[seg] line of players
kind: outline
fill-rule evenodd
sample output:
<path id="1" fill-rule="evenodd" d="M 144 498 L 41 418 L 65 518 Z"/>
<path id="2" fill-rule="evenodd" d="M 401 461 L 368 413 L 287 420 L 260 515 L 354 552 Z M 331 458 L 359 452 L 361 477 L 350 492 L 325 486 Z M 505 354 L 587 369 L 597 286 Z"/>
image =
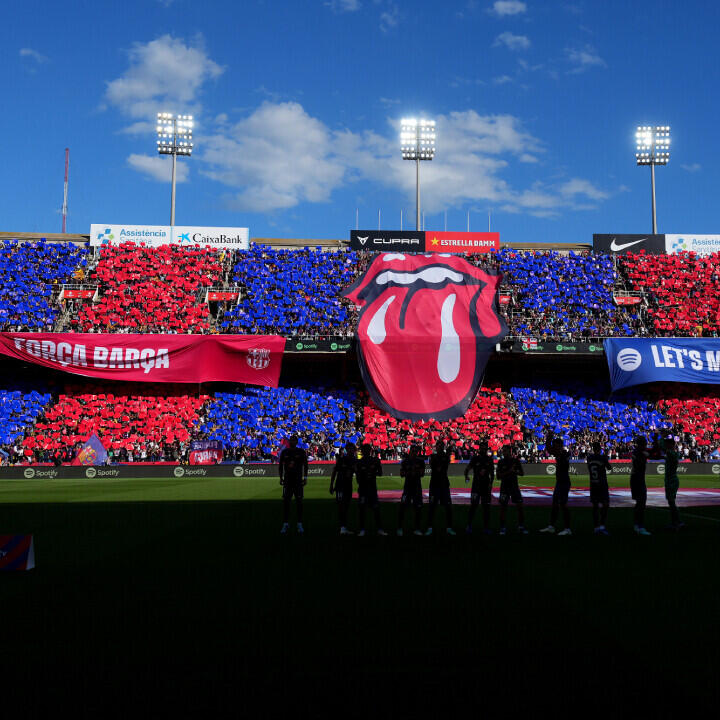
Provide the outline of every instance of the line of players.
<path id="1" fill-rule="evenodd" d="M 524 475 L 522 464 L 513 454 L 512 445 L 505 445 L 496 466 L 488 451 L 488 443 L 483 441 L 466 466 L 465 483 L 472 472 L 471 502 L 466 533 L 471 534 L 478 505 L 482 506 L 483 532 L 490 535 L 490 509 L 495 476 L 500 480 L 500 535 L 507 534 L 506 520 L 508 503 L 512 502 L 518 511 L 518 533 L 528 534 L 524 519 L 523 500 L 518 478 Z M 430 457 L 429 513 L 427 526 L 424 532 L 421 527 L 423 501 L 422 482 L 427 466 L 418 446 L 411 446 L 409 454 L 401 463 L 400 474 L 404 482 L 398 513 L 397 536 L 403 536 L 406 508 L 414 508 L 414 535 L 432 535 L 435 511 L 438 505 L 445 506 L 447 534 L 456 535 L 452 522 L 452 505 L 448 472 L 450 455 L 441 439 Z M 359 458 L 354 444 L 348 442 L 344 453 L 339 454 L 331 476 L 329 492 L 336 497 L 341 535 L 353 534 L 348 527 L 348 515 L 353 492 L 353 477 L 358 481 L 359 536 L 365 536 L 367 509 L 373 510 L 377 535 L 387 535 L 382 525 L 376 479 L 383 474 L 382 465 L 369 444 L 362 444 Z M 671 528 L 682 528 L 676 503 L 679 481 L 677 471 L 679 459 L 673 438 L 664 440 L 655 436 L 651 450 L 645 437 L 637 437 L 634 444 L 630 481 L 631 495 L 634 501 L 634 531 L 639 535 L 650 535 L 644 521 L 647 499 L 646 468 L 649 457 L 663 455 L 665 459 L 665 493 L 671 516 Z M 292 499 L 296 500 L 298 533 L 303 534 L 302 513 L 303 489 L 307 482 L 308 462 L 306 452 L 298 447 L 298 438 L 293 436 L 279 458 L 280 483 L 283 488 L 283 535 L 289 531 L 289 518 Z M 567 536 L 572 534 L 568 504 L 570 488 L 570 456 L 561 439 L 549 432 L 545 444 L 554 457 L 556 470 L 549 525 L 541 529 L 541 533 L 556 533 L 558 517 L 562 514 L 562 527 L 557 535 Z M 595 534 L 609 535 L 606 525 L 610 502 L 607 472 L 612 467 L 599 442 L 595 442 L 587 459 Z"/>

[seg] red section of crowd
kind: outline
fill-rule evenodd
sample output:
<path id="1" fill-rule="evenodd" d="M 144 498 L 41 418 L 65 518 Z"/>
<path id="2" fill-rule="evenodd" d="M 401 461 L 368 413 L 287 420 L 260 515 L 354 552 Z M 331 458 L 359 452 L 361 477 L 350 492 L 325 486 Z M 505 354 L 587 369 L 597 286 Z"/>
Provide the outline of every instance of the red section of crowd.
<path id="1" fill-rule="evenodd" d="M 478 447 L 481 438 L 487 440 L 491 451 L 498 451 L 505 443 L 523 440 L 523 433 L 517 421 L 517 412 L 507 394 L 492 388 L 482 388 L 464 416 L 451 421 L 439 422 L 434 420 L 422 421 L 397 420 L 370 403 L 364 407 L 364 441 L 373 444 L 384 457 L 404 454 L 412 443 L 420 443 L 426 456 L 432 453 L 434 444 L 440 437 L 459 454 L 465 456 Z"/>
<path id="2" fill-rule="evenodd" d="M 100 289 L 100 300 L 93 306 L 83 305 L 77 316 L 71 320 L 72 329 L 79 332 L 98 332 L 203 333 L 210 329 L 208 305 L 196 298 L 200 288 L 219 284 L 223 272 L 221 252 L 210 248 L 188 248 L 176 245 L 147 248 L 129 242 L 117 246 L 103 246 L 98 266 L 90 275 L 89 282 L 98 282 Z"/>
<path id="3" fill-rule="evenodd" d="M 720 427 L 718 427 L 718 417 L 720 417 L 720 395 L 708 395 L 706 390 L 684 387 L 682 391 L 682 397 L 666 397 L 673 394 L 672 387 L 667 387 L 663 392 L 663 398 L 657 400 L 657 408 L 684 432 L 692 435 L 696 440 L 698 446 L 716 448 L 720 443 Z"/>
<path id="4" fill-rule="evenodd" d="M 627 254 L 621 257 L 621 262 L 632 289 L 646 291 L 650 305 L 648 312 L 652 319 L 654 332 L 661 335 L 698 336 L 716 336 L 720 331 L 720 253 L 700 257 L 693 253 L 683 252 L 669 255 Z"/>
<path id="5" fill-rule="evenodd" d="M 68 394 L 61 394 L 56 402 L 46 411 L 44 420 L 35 424 L 32 432 L 23 441 L 26 456 L 32 456 L 35 450 L 50 450 L 63 449 L 84 441 L 93 433 L 98 435 L 107 448 L 140 454 L 155 446 L 159 449 L 169 444 L 189 442 L 194 427 L 200 423 L 199 412 L 210 396 L 169 395 L 167 390 L 142 385 L 143 393 L 154 392 L 158 394 L 129 394 L 137 392 L 137 388 L 125 386 L 127 394 L 117 394 L 103 392 L 79 394 L 83 388 L 67 388 Z"/>

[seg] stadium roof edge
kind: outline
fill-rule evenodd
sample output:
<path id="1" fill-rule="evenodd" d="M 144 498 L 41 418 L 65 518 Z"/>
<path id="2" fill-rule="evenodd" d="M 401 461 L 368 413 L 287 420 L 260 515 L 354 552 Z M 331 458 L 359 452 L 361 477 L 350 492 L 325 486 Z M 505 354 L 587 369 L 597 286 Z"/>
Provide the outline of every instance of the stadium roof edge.
<path id="1" fill-rule="evenodd" d="M 285 248 L 312 247 L 341 248 L 349 245 L 348 240 L 330 239 L 275 238 L 251 238 L 252 243 L 269 245 L 275 247 Z M 501 242 L 501 247 L 519 250 L 548 250 L 569 251 L 592 250 L 592 243 L 563 243 Z"/>
<path id="2" fill-rule="evenodd" d="M 87 244 L 90 238 L 89 234 L 53 233 L 29 232 L 10 232 L 0 231 L 0 241 L 14 239 L 28 241 L 35 241 L 43 239 L 49 242 L 70 242 L 83 244 Z"/>
<path id="3" fill-rule="evenodd" d="M 268 245 L 278 248 L 291 248 L 318 247 L 330 249 L 340 249 L 348 246 L 348 241 L 339 239 L 289 238 L 261 238 L 251 238 L 251 243 Z M 14 239 L 28 241 L 35 241 L 43 239 L 49 242 L 70 242 L 80 244 L 87 244 L 90 238 L 89 234 L 28 232 L 14 232 L 0 231 L 0 241 Z M 501 247 L 519 250 L 538 250 L 577 251 L 592 250 L 592 243 L 563 243 L 501 242 Z"/>

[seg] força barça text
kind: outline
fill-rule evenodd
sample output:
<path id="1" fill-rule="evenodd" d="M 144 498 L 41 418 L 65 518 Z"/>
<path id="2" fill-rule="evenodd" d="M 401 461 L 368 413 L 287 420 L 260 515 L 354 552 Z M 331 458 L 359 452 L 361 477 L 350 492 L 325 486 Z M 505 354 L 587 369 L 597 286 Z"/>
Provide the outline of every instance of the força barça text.
<path id="1" fill-rule="evenodd" d="M 108 347 L 95 346 L 89 355 L 85 344 L 72 344 L 68 342 L 56 343 L 50 340 L 37 340 L 21 338 L 13 338 L 14 344 L 17 349 L 37 358 L 57 363 L 64 367 L 70 366 L 84 368 L 113 369 L 143 369 L 146 374 L 155 369 L 170 367 L 169 349 Z"/>

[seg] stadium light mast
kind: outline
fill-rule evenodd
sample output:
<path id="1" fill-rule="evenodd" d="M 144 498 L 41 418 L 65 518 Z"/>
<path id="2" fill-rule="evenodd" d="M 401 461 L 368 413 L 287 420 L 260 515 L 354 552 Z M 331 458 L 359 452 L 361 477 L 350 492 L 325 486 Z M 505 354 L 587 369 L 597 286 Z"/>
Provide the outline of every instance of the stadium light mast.
<path id="1" fill-rule="evenodd" d="M 652 232 L 657 235 L 655 180 L 655 165 L 667 165 L 669 160 L 670 126 L 638 126 L 636 134 L 636 159 L 637 165 L 649 165 L 651 172 Z"/>
<path id="2" fill-rule="evenodd" d="M 402 159 L 407 160 L 414 160 L 416 164 L 416 230 L 421 231 L 420 184 L 420 162 L 433 160 L 435 152 L 435 144 L 436 134 L 434 121 L 424 119 L 406 118 L 401 121 L 401 143 Z"/>
<path id="3" fill-rule="evenodd" d="M 159 155 L 172 155 L 171 206 L 171 226 L 175 225 L 175 199 L 176 177 L 176 163 L 178 155 L 191 156 L 193 147 L 192 139 L 193 119 L 192 115 L 174 115 L 170 113 L 157 113 L 157 147 Z"/>

